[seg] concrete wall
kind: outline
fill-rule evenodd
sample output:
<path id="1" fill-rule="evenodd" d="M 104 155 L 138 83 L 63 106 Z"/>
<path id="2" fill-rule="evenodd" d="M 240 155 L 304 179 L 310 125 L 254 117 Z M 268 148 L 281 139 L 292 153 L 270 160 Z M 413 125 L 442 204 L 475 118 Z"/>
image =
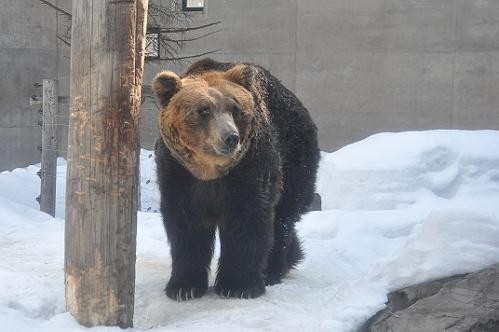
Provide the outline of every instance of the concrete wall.
<path id="1" fill-rule="evenodd" d="M 38 111 L 39 107 L 29 106 L 29 97 L 34 94 L 41 94 L 41 88 L 35 88 L 32 83 L 39 82 L 44 78 L 52 77 L 57 71 L 57 48 L 55 35 L 57 18 L 54 12 L 36 1 L 0 0 L 0 67 L 1 71 L 0 92 L 0 171 L 26 165 L 40 161 L 40 154 L 37 148 L 41 141 L 41 131 L 37 123 L 40 118 Z"/>
<path id="2" fill-rule="evenodd" d="M 499 129 L 499 0 L 206 0 L 205 12 L 192 14 L 194 24 L 222 20 L 222 32 L 187 44 L 181 55 L 188 55 L 218 48 L 224 49 L 211 57 L 221 61 L 236 61 L 255 62 L 269 69 L 298 95 L 311 112 L 319 128 L 321 149 L 332 151 L 376 132 L 444 128 L 480 129 L 485 128 Z M 58 15 L 35 0 L 0 0 L 0 66 L 3 78 L 0 82 L 0 141 L 0 171 L 39 161 L 40 156 L 36 148 L 40 139 L 40 130 L 35 126 L 39 118 L 35 108 L 28 105 L 29 95 L 40 93 L 31 83 L 59 75 L 61 94 L 68 94 L 69 49 L 56 40 L 56 32 L 64 30 L 64 23 Z M 143 146 L 150 149 L 157 136 L 157 109 L 153 99 L 147 97 L 142 110 L 141 133 Z M 181 72 L 190 63 L 174 64 L 165 62 L 146 64 L 145 85 L 149 84 L 155 73 L 166 68 Z M 59 136 L 61 150 L 65 150 L 66 130 L 62 125 Z M 58 4 L 69 10 L 72 1 L 58 0 Z M 67 105 L 61 105 L 61 122 L 67 115 Z"/>
<path id="3" fill-rule="evenodd" d="M 185 55 L 222 47 L 222 52 L 212 57 L 224 61 L 251 61 L 265 66 L 298 95 L 311 112 L 319 128 L 321 149 L 332 151 L 376 132 L 446 128 L 478 129 L 483 128 L 499 129 L 499 0 L 254 0 L 253 0 L 206 0 L 207 6 L 203 13 L 194 15 L 195 23 L 203 23 L 215 20 L 223 21 L 223 31 L 213 36 L 191 43 L 184 51 Z M 160 66 L 149 66 L 146 78 L 150 80 Z M 166 67 L 181 70 L 186 67 L 162 64 Z M 154 120 L 146 119 L 150 126 Z M 143 144 L 150 145 L 146 138 Z"/>

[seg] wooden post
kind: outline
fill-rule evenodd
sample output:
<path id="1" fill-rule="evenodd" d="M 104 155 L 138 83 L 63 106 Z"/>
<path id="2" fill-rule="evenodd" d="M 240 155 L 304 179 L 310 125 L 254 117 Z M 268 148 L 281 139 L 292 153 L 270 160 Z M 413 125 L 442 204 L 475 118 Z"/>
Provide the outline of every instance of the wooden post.
<path id="1" fill-rule="evenodd" d="M 139 99 L 137 100 L 138 106 L 136 106 L 140 108 L 141 102 L 141 97 L 143 77 L 144 69 L 145 51 L 147 24 L 148 0 L 137 0 L 136 7 L 137 5 L 136 28 L 137 31 L 136 36 L 136 48 L 135 77 L 135 86 L 137 90 L 136 93 Z M 137 207 L 138 211 L 142 211 L 141 200 L 140 173 L 140 167 L 138 177 L 139 181 L 137 197 L 138 205 Z M 140 155 L 140 149 L 139 151 L 139 157 Z M 140 156 L 139 158 L 139 164 L 140 162 Z"/>
<path id="2" fill-rule="evenodd" d="M 132 327 L 135 281 L 136 233 L 139 151 L 139 131 L 140 81 L 137 74 L 143 64 L 141 46 L 137 46 L 138 35 L 144 33 L 141 24 L 146 24 L 147 0 L 114 1 L 110 0 L 73 0 L 71 63 L 70 108 L 66 205 L 65 250 L 65 281 L 67 310 L 84 326 L 107 325 L 117 325 L 123 328 Z"/>
<path id="3" fill-rule="evenodd" d="M 55 217 L 56 178 L 57 172 L 57 146 L 56 123 L 56 119 L 58 108 L 58 85 L 56 80 L 43 80 L 42 125 L 42 138 L 41 161 L 41 181 L 40 204 L 40 210 L 49 214 Z"/>

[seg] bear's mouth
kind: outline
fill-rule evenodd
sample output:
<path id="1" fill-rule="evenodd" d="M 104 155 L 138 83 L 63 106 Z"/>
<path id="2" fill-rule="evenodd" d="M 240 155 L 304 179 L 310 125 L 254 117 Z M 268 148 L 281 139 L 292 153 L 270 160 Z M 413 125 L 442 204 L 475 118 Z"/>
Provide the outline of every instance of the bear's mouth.
<path id="1" fill-rule="evenodd" d="M 232 147 L 226 146 L 227 145 L 222 146 L 212 145 L 208 145 L 208 148 L 206 152 L 220 156 L 230 156 L 237 153 L 240 149 L 241 144 L 239 142 L 238 144 Z"/>
<path id="2" fill-rule="evenodd" d="M 224 144 L 214 144 L 206 143 L 203 149 L 204 153 L 209 155 L 223 157 L 230 157 L 238 153 L 241 148 L 241 143 L 239 143 L 233 146 L 228 146 Z"/>

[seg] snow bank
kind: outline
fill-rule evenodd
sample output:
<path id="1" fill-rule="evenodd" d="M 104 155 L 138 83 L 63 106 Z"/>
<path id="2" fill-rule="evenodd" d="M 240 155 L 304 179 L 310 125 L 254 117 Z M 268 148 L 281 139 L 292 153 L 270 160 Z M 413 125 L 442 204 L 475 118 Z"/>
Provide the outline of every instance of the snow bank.
<path id="1" fill-rule="evenodd" d="M 324 211 L 308 213 L 298 227 L 307 253 L 306 260 L 279 285 L 268 287 L 265 296 L 254 300 L 221 299 L 211 290 L 201 299 L 178 304 L 166 298 L 162 292 L 172 266 L 158 208 L 158 196 L 152 152 L 142 150 L 141 157 L 142 210 L 139 214 L 137 260 L 135 330 L 169 331 L 175 329 L 194 331 L 261 331 L 353 331 L 366 319 L 383 307 L 388 292 L 407 285 L 452 274 L 473 271 L 499 261 L 499 131 L 429 131 L 378 134 L 322 157 L 317 187 L 323 199 Z M 38 194 L 39 182 L 37 165 L 0 174 L 0 248 L 2 256 L 0 263 L 0 322 L 6 331 L 83 331 L 64 309 L 63 264 L 63 231 L 65 162 L 59 159 L 57 215 L 55 219 L 39 212 L 35 198 Z M 117 328 L 95 328 L 94 331 L 117 331 Z M 217 270 L 214 260 L 212 270 Z"/>
<path id="2" fill-rule="evenodd" d="M 493 214 L 474 211 L 469 209 L 457 208 L 446 208 L 433 211 L 421 224 L 416 226 L 402 250 L 395 259 L 382 268 L 378 275 L 381 276 L 390 273 L 397 287 L 410 285 L 432 279 L 481 269 L 485 265 L 499 261 L 499 222 Z"/>
<path id="3" fill-rule="evenodd" d="M 497 131 L 465 131 L 438 130 L 422 132 L 384 133 L 371 136 L 362 141 L 347 146 L 332 154 L 323 154 L 317 188 L 322 197 L 324 209 L 369 210 L 389 210 L 409 207 L 419 204 L 426 204 L 425 209 L 463 197 L 468 199 L 476 195 L 480 196 L 478 206 L 484 205 L 482 199 L 491 191 L 499 191 L 499 139 Z"/>

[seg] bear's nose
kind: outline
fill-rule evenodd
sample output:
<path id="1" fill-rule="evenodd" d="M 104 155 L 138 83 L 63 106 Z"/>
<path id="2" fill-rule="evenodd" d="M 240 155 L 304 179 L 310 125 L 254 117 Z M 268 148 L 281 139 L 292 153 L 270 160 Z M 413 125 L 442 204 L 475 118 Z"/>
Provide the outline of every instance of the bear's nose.
<path id="1" fill-rule="evenodd" d="M 237 132 L 229 132 L 223 136 L 223 140 L 227 148 L 228 149 L 232 152 L 236 147 L 239 141 L 239 136 Z"/>

